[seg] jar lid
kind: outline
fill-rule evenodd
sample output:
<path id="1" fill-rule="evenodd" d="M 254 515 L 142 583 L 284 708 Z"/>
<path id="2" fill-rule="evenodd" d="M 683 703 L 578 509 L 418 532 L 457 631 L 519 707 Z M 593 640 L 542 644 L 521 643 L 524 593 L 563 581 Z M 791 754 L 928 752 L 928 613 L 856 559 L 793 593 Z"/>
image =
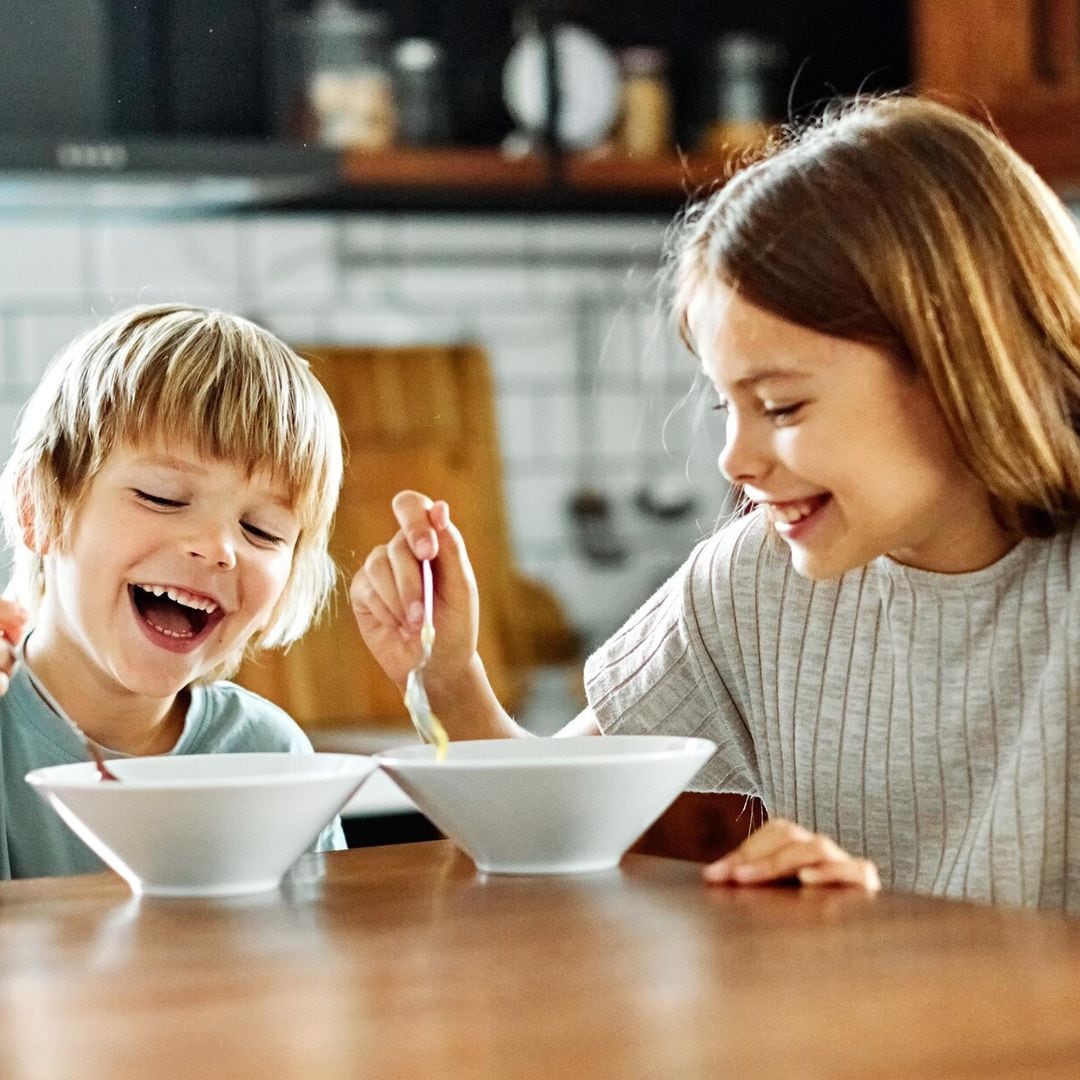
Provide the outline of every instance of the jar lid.
<path id="1" fill-rule="evenodd" d="M 438 43 L 429 38 L 404 38 L 395 47 L 393 53 L 393 64 L 398 70 L 412 72 L 427 71 L 439 65 L 444 57 L 444 51 Z"/>
<path id="2" fill-rule="evenodd" d="M 640 45 L 623 48 L 619 51 L 618 56 L 620 68 L 624 74 L 634 76 L 647 76 L 664 74 L 667 68 L 667 55 L 663 49 L 653 46 Z"/>
<path id="3" fill-rule="evenodd" d="M 360 37 L 375 37 L 389 35 L 389 20 L 385 13 L 372 9 L 357 9 L 347 0 L 317 0 L 311 11 L 309 18 L 310 29 L 315 33 L 322 35 L 354 35 Z"/>

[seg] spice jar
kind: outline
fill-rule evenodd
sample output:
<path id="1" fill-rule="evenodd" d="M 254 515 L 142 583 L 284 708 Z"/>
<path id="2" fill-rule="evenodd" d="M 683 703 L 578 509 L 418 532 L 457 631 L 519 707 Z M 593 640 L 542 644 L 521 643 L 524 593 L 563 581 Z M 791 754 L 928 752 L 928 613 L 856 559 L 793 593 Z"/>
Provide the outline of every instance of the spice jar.
<path id="1" fill-rule="evenodd" d="M 447 144 L 450 140 L 451 130 L 447 86 L 445 52 L 437 42 L 424 38 L 407 38 L 397 44 L 393 53 L 394 88 L 397 113 L 397 131 L 399 140 L 406 145 L 424 146 Z"/>
<path id="2" fill-rule="evenodd" d="M 670 151 L 673 143 L 671 95 L 667 80 L 667 57 L 661 49 L 644 46 L 636 46 L 620 50 L 619 61 L 622 78 L 622 106 L 617 141 L 622 152 L 631 157 L 643 158 L 660 156 Z"/>
<path id="3" fill-rule="evenodd" d="M 716 44 L 714 52 L 714 81 L 709 120 L 704 131 L 701 149 L 707 152 L 720 153 L 764 139 L 771 116 L 770 94 L 775 73 L 785 58 L 782 48 L 774 41 L 748 33 L 725 34 Z"/>
<path id="4" fill-rule="evenodd" d="M 315 139 L 326 145 L 376 150 L 387 147 L 393 141 L 395 122 L 392 79 L 388 51 L 389 27 L 386 17 L 378 11 L 354 9 L 346 0 L 319 0 L 312 12 L 307 27 L 309 66 L 307 97 L 313 119 Z"/>

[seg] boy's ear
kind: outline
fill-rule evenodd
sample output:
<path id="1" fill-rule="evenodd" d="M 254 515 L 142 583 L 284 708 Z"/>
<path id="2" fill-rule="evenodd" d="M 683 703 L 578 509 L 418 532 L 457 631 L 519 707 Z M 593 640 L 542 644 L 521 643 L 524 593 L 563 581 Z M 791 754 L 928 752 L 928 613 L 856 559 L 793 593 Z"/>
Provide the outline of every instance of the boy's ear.
<path id="1" fill-rule="evenodd" d="M 18 500 L 19 512 L 19 524 L 22 534 L 23 542 L 27 549 L 40 556 L 47 554 L 51 546 L 49 538 L 44 529 L 36 528 L 31 500 L 24 488 L 20 491 Z"/>

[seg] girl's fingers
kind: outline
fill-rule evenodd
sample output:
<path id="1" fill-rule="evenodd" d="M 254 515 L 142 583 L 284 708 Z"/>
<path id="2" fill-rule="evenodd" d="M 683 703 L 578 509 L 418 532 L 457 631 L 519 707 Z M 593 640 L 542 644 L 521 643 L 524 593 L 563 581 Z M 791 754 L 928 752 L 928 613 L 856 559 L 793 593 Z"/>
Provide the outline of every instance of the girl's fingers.
<path id="1" fill-rule="evenodd" d="M 401 611 L 403 624 L 406 628 L 419 629 L 423 621 L 423 599 L 421 570 L 411 544 L 405 533 L 401 530 L 387 546 L 388 567 L 393 578 L 393 586 L 397 599 L 397 609 Z"/>
<path id="2" fill-rule="evenodd" d="M 816 834 L 803 827 L 786 819 L 776 818 L 768 821 L 744 840 L 729 856 L 736 863 L 749 863 L 767 857 L 793 841 L 808 841 Z"/>
<path id="3" fill-rule="evenodd" d="M 814 833 L 789 821 L 775 818 L 753 834 L 729 855 L 705 867 L 703 874 L 706 881 L 713 883 L 756 884 L 796 878 L 804 884 L 842 884 L 857 885 L 872 891 L 880 890 L 880 880 L 875 866 L 869 861 L 852 857 L 827 836 Z"/>
<path id="4" fill-rule="evenodd" d="M 372 628 L 380 628 L 392 631 L 401 631 L 401 625 L 392 612 L 383 602 L 372 587 L 363 570 L 360 570 L 354 577 L 350 590 L 350 595 L 353 611 L 361 630 Z"/>
<path id="5" fill-rule="evenodd" d="M 416 559 L 433 559 L 438 555 L 440 541 L 439 532 L 449 524 L 449 508 L 445 500 L 434 501 L 427 496 L 415 491 L 407 490 L 398 493 L 392 501 L 392 508 L 408 546 Z"/>
<path id="6" fill-rule="evenodd" d="M 404 628 L 406 624 L 405 612 L 387 550 L 385 545 L 373 549 L 367 557 L 362 568 L 354 576 L 350 591 L 353 606 L 358 616 L 366 614 L 390 629 Z"/>
<path id="7" fill-rule="evenodd" d="M 868 860 L 850 858 L 842 862 L 830 862 L 803 868 L 798 873 L 799 882 L 806 885 L 855 885 L 872 892 L 880 891 L 881 887 L 880 879 L 876 866 Z"/>
<path id="8" fill-rule="evenodd" d="M 849 858 L 827 838 L 816 835 L 807 840 L 795 840 L 761 858 L 736 864 L 731 871 L 732 880 L 741 883 L 753 883 L 779 880 L 795 876 L 801 868 L 843 861 Z"/>

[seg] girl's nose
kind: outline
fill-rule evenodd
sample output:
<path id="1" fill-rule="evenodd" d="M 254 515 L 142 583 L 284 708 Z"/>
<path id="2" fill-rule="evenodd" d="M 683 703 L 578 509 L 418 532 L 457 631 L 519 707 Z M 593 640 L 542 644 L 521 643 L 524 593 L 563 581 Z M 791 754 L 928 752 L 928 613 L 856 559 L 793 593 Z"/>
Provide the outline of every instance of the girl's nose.
<path id="1" fill-rule="evenodd" d="M 727 415 L 724 446 L 719 455 L 718 464 L 721 472 L 733 484 L 746 484 L 760 481 L 770 467 L 769 447 L 755 434 L 756 424 L 740 422 L 733 412 Z"/>

